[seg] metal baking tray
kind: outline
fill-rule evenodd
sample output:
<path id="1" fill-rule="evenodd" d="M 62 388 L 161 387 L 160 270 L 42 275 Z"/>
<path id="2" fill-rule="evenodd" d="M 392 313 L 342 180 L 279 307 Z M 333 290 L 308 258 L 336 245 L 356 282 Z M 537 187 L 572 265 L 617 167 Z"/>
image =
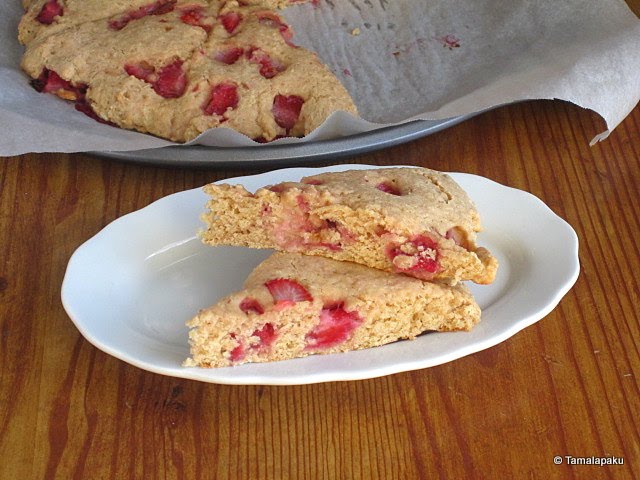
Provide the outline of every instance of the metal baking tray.
<path id="1" fill-rule="evenodd" d="M 296 144 L 278 145 L 266 145 L 251 147 L 174 146 L 161 148 L 119 152 L 113 151 L 89 152 L 93 155 L 121 161 L 157 165 L 191 167 L 249 167 L 307 165 L 312 162 L 340 159 L 378 150 L 408 142 L 434 133 L 457 124 L 477 114 L 477 113 L 441 120 L 422 120 L 374 130 L 369 132 L 334 139 Z"/>

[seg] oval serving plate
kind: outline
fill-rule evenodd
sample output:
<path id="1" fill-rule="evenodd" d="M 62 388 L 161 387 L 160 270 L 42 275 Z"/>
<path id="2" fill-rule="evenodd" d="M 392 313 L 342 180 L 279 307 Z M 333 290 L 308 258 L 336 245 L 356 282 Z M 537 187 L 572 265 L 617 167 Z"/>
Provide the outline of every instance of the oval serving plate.
<path id="1" fill-rule="evenodd" d="M 467 191 L 479 210 L 484 229 L 477 240 L 498 258 L 500 266 L 495 282 L 488 286 L 469 285 L 482 309 L 482 320 L 471 332 L 429 333 L 410 341 L 402 341 L 371 349 L 331 355 L 316 355 L 294 360 L 212 369 L 182 367 L 181 363 L 189 354 L 187 321 L 200 309 L 211 305 L 224 295 L 240 289 L 245 278 L 271 252 L 237 247 L 212 247 L 204 245 L 196 237 L 207 196 L 198 188 L 165 197 L 140 210 L 117 219 L 77 249 L 69 261 L 62 287 L 62 301 L 65 309 L 83 336 L 99 349 L 137 367 L 161 374 L 216 383 L 286 385 L 371 378 L 438 365 L 496 345 L 547 315 L 575 283 L 579 272 L 577 236 L 571 226 L 555 214 L 538 197 L 475 175 L 452 173 L 452 177 Z M 223 182 L 242 184 L 252 192 L 261 186 L 324 172 L 378 167 L 363 165 L 340 165 L 320 169 L 300 168 L 277 170 L 258 175 L 228 179 Z"/>

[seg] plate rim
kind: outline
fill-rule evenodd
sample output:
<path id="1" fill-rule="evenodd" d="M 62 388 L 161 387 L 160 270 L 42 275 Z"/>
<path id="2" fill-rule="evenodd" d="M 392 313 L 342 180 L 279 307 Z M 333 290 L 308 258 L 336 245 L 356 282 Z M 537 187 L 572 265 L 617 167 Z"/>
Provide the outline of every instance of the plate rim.
<path id="1" fill-rule="evenodd" d="M 139 209 L 115 219 L 79 246 L 72 254 L 67 265 L 61 288 L 61 300 L 66 313 L 84 338 L 97 348 L 118 359 L 142 369 L 163 375 L 202 381 L 209 383 L 240 385 L 297 385 L 319 383 L 334 381 L 348 381 L 375 378 L 401 372 L 413 371 L 446 363 L 486 349 L 503 342 L 517 333 L 545 317 L 555 308 L 576 282 L 580 271 L 579 256 L 579 241 L 575 230 L 561 217 L 539 198 L 527 191 L 507 186 L 483 176 L 459 172 L 444 172 L 459 176 L 465 176 L 481 182 L 489 182 L 494 188 L 507 189 L 525 197 L 539 207 L 552 219 L 560 225 L 569 236 L 571 243 L 567 248 L 571 255 L 568 261 L 570 272 L 558 285 L 552 298 L 548 299 L 543 307 L 537 306 L 534 312 L 519 319 L 497 333 L 463 346 L 434 358 L 421 359 L 383 365 L 367 370 L 341 372 L 338 379 L 333 371 L 317 372 L 300 376 L 267 378 L 250 374 L 237 377 L 212 378 L 211 373 L 219 369 L 207 369 L 183 367 L 179 364 L 169 370 L 138 358 L 102 341 L 94 335 L 76 311 L 68 293 L 72 273 L 83 251 L 96 241 L 109 234 L 109 230 L 119 223 L 128 221 L 179 196 L 193 195 L 196 191 L 202 194 L 201 187 L 181 191 L 162 197 Z M 386 166 L 356 164 L 341 164 L 322 168 L 304 167 L 289 168 L 285 170 L 299 170 L 301 176 L 324 171 L 377 168 L 390 168 Z M 267 172 L 224 179 L 217 183 L 246 181 L 250 178 L 272 175 L 278 169 Z M 396 167 L 415 167 L 406 165 L 397 165 Z"/>

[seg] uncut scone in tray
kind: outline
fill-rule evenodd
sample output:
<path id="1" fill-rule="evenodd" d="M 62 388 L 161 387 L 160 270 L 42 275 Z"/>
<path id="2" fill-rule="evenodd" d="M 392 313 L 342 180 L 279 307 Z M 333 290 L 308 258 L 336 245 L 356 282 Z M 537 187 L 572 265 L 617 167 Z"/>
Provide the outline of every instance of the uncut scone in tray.
<path id="1" fill-rule="evenodd" d="M 292 43 L 293 31 L 271 7 L 302 2 L 201 0 L 195 1 L 160 0 L 154 2 L 131 0 L 114 2 L 59 0 L 31 0 L 19 28 L 19 39 L 27 46 L 21 65 L 36 89 L 75 102 L 76 109 L 102 122 L 155 135 L 179 142 L 189 141 L 208 129 L 221 126 L 233 129 L 259 142 L 269 141 L 284 136 L 304 136 L 316 128 L 335 110 L 358 113 L 351 97 L 332 72 L 311 52 Z"/>
<path id="2" fill-rule="evenodd" d="M 425 168 L 388 168 L 327 173 L 306 177 L 297 182 L 288 182 L 260 188 L 253 194 L 240 185 L 212 184 L 206 186 L 204 191 L 212 197 L 208 204 L 209 211 L 203 217 L 207 227 L 202 236 L 204 242 L 211 245 L 231 245 L 273 249 L 329 257 L 337 260 L 354 262 L 382 270 L 400 273 L 425 280 L 435 280 L 452 284 L 466 279 L 483 284 L 491 283 L 495 276 L 498 262 L 486 248 L 476 246 L 477 232 L 481 230 L 480 218 L 473 203 L 464 190 L 448 175 Z"/>

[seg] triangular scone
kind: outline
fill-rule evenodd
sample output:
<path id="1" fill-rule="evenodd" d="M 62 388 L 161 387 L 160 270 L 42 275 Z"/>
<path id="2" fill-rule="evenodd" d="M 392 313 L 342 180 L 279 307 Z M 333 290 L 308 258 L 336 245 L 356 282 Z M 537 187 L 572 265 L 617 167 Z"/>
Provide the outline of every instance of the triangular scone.
<path id="1" fill-rule="evenodd" d="M 190 335 L 191 357 L 185 362 L 185 366 L 220 367 L 252 362 L 264 362 L 288 359 L 310 355 L 349 351 L 382 345 L 401 339 L 411 339 L 423 332 L 432 330 L 441 331 L 470 330 L 480 319 L 480 309 L 464 284 L 452 287 L 373 269 L 352 263 L 292 253 L 276 253 L 259 265 L 248 278 L 243 291 L 229 295 L 210 308 L 203 310 L 186 324 L 191 328 Z"/>
<path id="2" fill-rule="evenodd" d="M 498 261 L 485 249 L 476 246 L 476 234 L 481 228 L 477 210 L 465 192 L 446 174 L 423 168 L 390 168 L 326 173 L 304 178 L 299 182 L 288 182 L 260 189 L 253 194 L 240 185 L 210 184 L 204 190 L 213 197 L 208 203 L 208 212 L 202 217 L 208 226 L 201 236 L 204 242 L 211 245 L 235 245 L 256 248 L 274 248 L 282 251 L 297 252 L 359 263 L 377 269 L 404 274 L 425 280 L 436 280 L 452 284 L 465 279 L 484 284 L 494 281 Z"/>

